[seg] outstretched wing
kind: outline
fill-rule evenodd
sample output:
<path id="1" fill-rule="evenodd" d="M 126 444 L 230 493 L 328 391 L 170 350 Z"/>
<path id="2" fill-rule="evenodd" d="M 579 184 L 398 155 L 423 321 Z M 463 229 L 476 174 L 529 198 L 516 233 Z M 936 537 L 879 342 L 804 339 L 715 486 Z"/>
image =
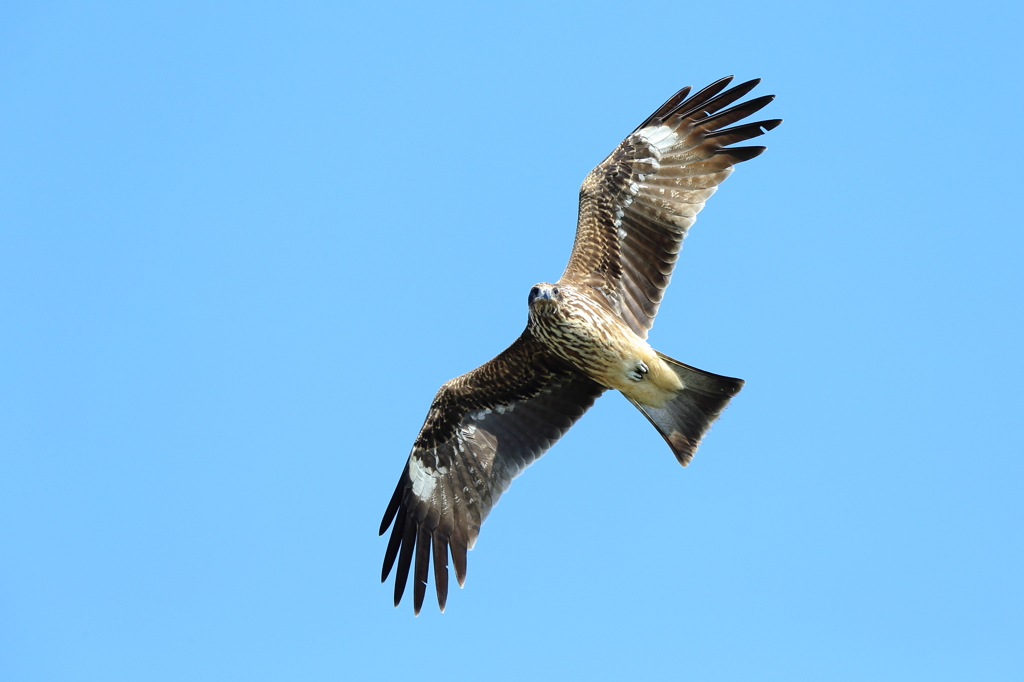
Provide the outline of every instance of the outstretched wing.
<path id="1" fill-rule="evenodd" d="M 763 153 L 764 147 L 726 147 L 758 136 L 782 123 L 778 118 L 728 127 L 766 106 L 775 96 L 763 96 L 726 109 L 758 85 L 755 79 L 726 90 L 733 77 L 726 77 L 688 98 L 690 87 L 682 89 L 660 107 L 587 176 L 581 187 L 578 225 L 572 255 L 560 281 L 588 285 L 600 291 L 612 307 L 640 338 L 646 338 L 673 271 L 685 234 L 706 201 L 737 164 Z"/>
<path id="2" fill-rule="evenodd" d="M 437 393 L 381 524 L 381 535 L 394 522 L 383 565 L 382 582 L 386 580 L 397 558 L 394 599 L 396 607 L 403 595 L 414 554 L 414 611 L 418 614 L 424 599 L 431 553 L 434 561 L 434 581 L 440 608 L 444 611 L 448 586 L 448 547 L 460 586 L 465 580 L 467 550 L 473 547 L 483 520 L 514 478 L 552 446 L 593 403 L 606 388 L 558 363 L 527 332 L 497 357 L 473 371 L 446 383 Z"/>

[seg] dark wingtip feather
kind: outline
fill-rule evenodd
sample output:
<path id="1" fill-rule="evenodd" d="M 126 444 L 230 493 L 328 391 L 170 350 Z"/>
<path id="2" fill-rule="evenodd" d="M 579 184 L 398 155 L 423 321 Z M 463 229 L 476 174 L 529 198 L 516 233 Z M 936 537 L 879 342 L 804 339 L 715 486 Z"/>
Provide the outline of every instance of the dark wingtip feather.
<path id="1" fill-rule="evenodd" d="M 465 542 L 461 537 L 453 536 L 450 541 L 450 549 L 452 561 L 455 571 L 457 580 L 460 587 L 464 587 L 466 575 L 467 563 L 467 546 Z"/>
<path id="2" fill-rule="evenodd" d="M 735 86 L 715 97 L 714 102 L 718 103 L 718 108 L 726 106 L 743 97 L 755 88 L 760 82 L 761 78 L 756 78 L 744 82 Z"/>
<path id="3" fill-rule="evenodd" d="M 691 99 L 696 100 L 702 97 L 710 98 L 717 94 L 727 87 L 734 79 L 735 75 L 728 75 L 715 81 L 696 93 Z"/>
<path id="4" fill-rule="evenodd" d="M 393 529 L 386 549 L 385 556 L 382 568 L 381 582 L 385 582 L 392 569 L 399 552 L 404 531 L 405 519 L 405 515 L 399 517 Z"/>
<path id="5" fill-rule="evenodd" d="M 433 549 L 434 573 L 434 580 L 439 608 L 442 613 L 445 609 L 448 590 L 448 563 L 447 558 L 448 556 L 447 541 L 441 536 L 436 531 L 432 539 Z"/>
<path id="6" fill-rule="evenodd" d="M 679 90 L 641 123 L 634 129 L 633 133 L 649 125 L 654 121 L 660 119 L 677 106 L 680 102 L 684 101 L 691 91 L 691 86 L 687 85 Z"/>
<path id="7" fill-rule="evenodd" d="M 738 85 L 731 89 L 733 91 L 740 92 L 737 98 L 741 97 L 751 91 L 761 82 L 761 78 L 753 78 Z"/>
<path id="8" fill-rule="evenodd" d="M 764 152 L 767 148 L 763 146 L 750 146 L 746 147 L 742 147 L 724 148 L 717 151 L 715 155 L 728 155 L 734 163 L 740 163 L 755 158 Z"/>
<path id="9" fill-rule="evenodd" d="M 758 121 L 716 131 L 707 135 L 706 140 L 713 140 L 716 144 L 726 147 L 731 144 L 752 139 L 762 135 L 778 126 L 781 123 L 781 119 Z"/>
<path id="10" fill-rule="evenodd" d="M 425 597 L 431 548 L 431 534 L 425 525 L 421 525 L 418 532 L 414 572 L 414 615 L 419 615 Z"/>
<path id="11" fill-rule="evenodd" d="M 394 604 L 397 607 L 401 600 L 405 590 L 411 564 L 417 529 L 415 523 L 406 523 L 401 542 L 401 550 L 399 554 L 398 562 L 395 580 L 394 595 Z"/>
<path id="12" fill-rule="evenodd" d="M 406 486 L 406 476 L 404 473 L 398 484 L 388 505 L 379 528 L 379 535 L 383 535 L 392 522 L 399 509 L 404 490 Z"/>
<path id="13" fill-rule="evenodd" d="M 683 117 L 689 117 L 701 111 L 706 119 L 748 94 L 759 83 L 761 79 L 752 79 L 718 94 L 700 99 L 696 95 L 691 101 L 683 102 L 677 110 L 671 114 Z"/>
<path id="14" fill-rule="evenodd" d="M 731 124 L 746 118 L 761 109 L 775 99 L 774 94 L 755 98 L 696 121 L 696 125 L 705 130 L 719 130 Z"/>
<path id="15" fill-rule="evenodd" d="M 735 76 L 730 75 L 720 79 L 710 84 L 696 93 L 692 97 L 681 103 L 670 113 L 675 114 L 681 111 L 690 111 L 705 104 L 715 97 L 731 83 Z"/>

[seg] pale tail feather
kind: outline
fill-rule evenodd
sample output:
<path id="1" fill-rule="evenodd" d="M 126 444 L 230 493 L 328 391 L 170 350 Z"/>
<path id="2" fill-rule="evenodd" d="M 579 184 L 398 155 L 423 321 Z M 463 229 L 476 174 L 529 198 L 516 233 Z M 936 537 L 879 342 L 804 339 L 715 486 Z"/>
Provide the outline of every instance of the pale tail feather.
<path id="1" fill-rule="evenodd" d="M 685 386 L 676 396 L 659 408 L 642 405 L 630 399 L 631 403 L 644 414 L 664 438 L 681 464 L 685 467 L 692 458 L 703 436 L 724 409 L 730 399 L 740 391 L 744 384 L 743 380 L 714 374 L 683 364 L 659 352 L 658 356 L 672 368 Z"/>

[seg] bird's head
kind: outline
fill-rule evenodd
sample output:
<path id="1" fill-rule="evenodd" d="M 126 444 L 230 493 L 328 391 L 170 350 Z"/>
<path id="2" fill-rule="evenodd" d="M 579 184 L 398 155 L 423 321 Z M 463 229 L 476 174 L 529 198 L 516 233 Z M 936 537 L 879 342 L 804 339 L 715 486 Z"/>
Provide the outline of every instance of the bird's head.
<path id="1" fill-rule="evenodd" d="M 549 314 L 557 309 L 558 305 L 562 299 L 562 293 L 560 289 L 557 285 L 549 283 L 539 283 L 530 290 L 528 301 L 530 307 L 531 313 L 544 314 Z"/>

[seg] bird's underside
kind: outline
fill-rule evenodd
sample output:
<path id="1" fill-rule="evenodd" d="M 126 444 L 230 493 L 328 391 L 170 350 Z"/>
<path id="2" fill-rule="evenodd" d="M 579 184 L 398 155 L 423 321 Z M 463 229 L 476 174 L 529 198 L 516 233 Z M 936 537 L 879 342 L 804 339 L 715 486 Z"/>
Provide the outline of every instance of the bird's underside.
<path id="1" fill-rule="evenodd" d="M 514 478 L 556 442 L 605 390 L 618 389 L 658 429 L 682 465 L 689 463 L 703 435 L 743 384 L 742 380 L 716 375 L 685 365 L 652 349 L 646 341 L 687 231 L 707 199 L 738 163 L 760 155 L 764 147 L 727 147 L 761 135 L 781 123 L 779 119 L 734 125 L 772 101 L 769 95 L 732 106 L 758 83 L 756 79 L 728 89 L 732 77 L 720 80 L 690 97 L 688 87 L 675 94 L 618 146 L 582 183 L 576 238 L 567 267 L 558 282 L 537 284 L 530 292 L 528 327 L 508 349 L 482 366 L 444 384 L 436 394 L 380 526 L 381 535 L 393 524 L 382 570 L 383 582 L 397 562 L 394 597 L 396 607 L 403 596 L 410 569 L 414 572 L 414 610 L 418 614 L 424 600 L 431 557 L 438 603 L 443 612 L 447 598 L 449 551 L 460 586 L 465 580 L 467 550 L 473 547 L 483 520 Z"/>

